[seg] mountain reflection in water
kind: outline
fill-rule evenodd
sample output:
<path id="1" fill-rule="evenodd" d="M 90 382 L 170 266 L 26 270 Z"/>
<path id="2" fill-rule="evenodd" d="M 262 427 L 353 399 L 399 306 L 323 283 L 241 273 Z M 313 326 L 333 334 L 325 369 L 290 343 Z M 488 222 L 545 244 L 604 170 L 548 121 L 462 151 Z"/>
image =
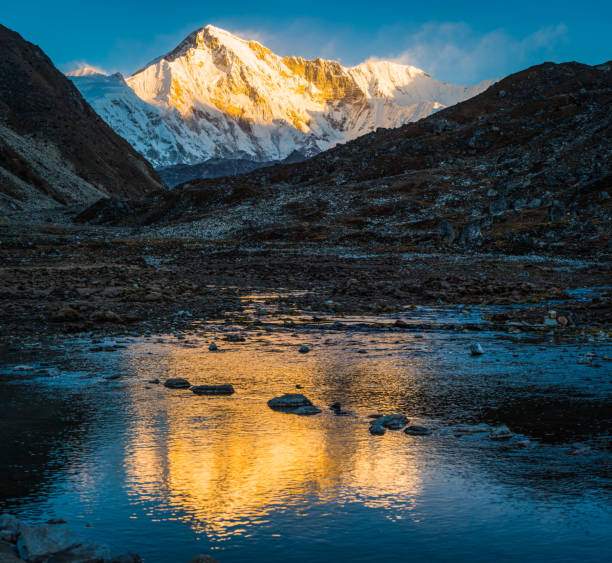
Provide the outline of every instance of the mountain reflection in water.
<path id="1" fill-rule="evenodd" d="M 213 552 L 221 562 L 252 560 L 327 561 L 340 557 L 352 561 L 508 561 L 542 559 L 552 561 L 601 561 L 611 552 L 610 456 L 605 441 L 612 386 L 604 359 L 597 367 L 584 364 L 581 353 L 610 358 L 608 343 L 502 338 L 493 333 L 423 332 L 304 330 L 274 326 L 271 332 L 246 331 L 246 342 L 226 342 L 222 328 L 202 328 L 180 340 L 172 336 L 121 340 L 122 349 L 91 353 L 87 341 L 67 339 L 52 352 L 36 347 L 31 362 L 48 362 L 32 371 L 0 376 L 0 392 L 8 398 L 0 420 L 22 452 L 18 456 L 0 457 L 0 473 L 21 482 L 36 469 L 30 490 L 3 488 L 0 507 L 31 521 L 44 521 L 53 517 L 65 518 L 84 540 L 108 544 L 114 553 L 134 551 L 151 563 L 188 561 L 196 552 Z M 529 437 L 532 448 L 511 449 L 482 435 L 460 437 L 444 431 L 456 424 L 504 423 Z M 367 431 L 371 413 L 404 412 L 414 423 L 440 429 L 430 436 L 409 436 L 398 430 L 374 437 Z M 73 432 L 50 436 L 37 470 L 29 460 L 32 446 L 18 437 L 26 435 L 35 442 L 38 428 L 60 414 L 78 422 Z M 290 392 L 304 393 L 324 412 L 306 418 L 273 411 L 266 404 L 271 397 Z M 183 376 L 194 385 L 231 383 L 237 391 L 233 396 L 198 396 L 188 390 L 170 390 L 149 380 Z M 469 355 L 469 344 L 476 337 L 487 353 L 475 359 Z M 562 405 L 563 431 L 553 434 L 557 404 Z M 354 416 L 336 416 L 327 406 L 337 401 Z M 570 455 L 574 442 L 585 442 L 584 454 Z M 208 352 L 208 343 L 217 335 L 220 352 Z M 44 404 L 48 396 L 50 409 L 26 409 L 27 404 Z M 309 354 L 297 353 L 303 343 L 312 348 Z"/>
<path id="2" fill-rule="evenodd" d="M 220 537 L 227 535 L 238 526 L 265 521 L 271 511 L 299 505 L 333 501 L 350 502 L 362 497 L 371 506 L 381 508 L 391 505 L 399 496 L 407 503 L 418 494 L 421 487 L 418 447 L 389 448 L 369 435 L 366 421 L 357 418 L 332 416 L 326 407 L 333 397 L 352 395 L 351 387 L 372 387 L 375 397 L 383 387 L 387 392 L 410 380 L 410 373 L 394 369 L 391 363 L 376 363 L 376 370 L 355 366 L 354 376 L 332 377 L 340 371 L 333 363 L 320 362 L 313 356 L 306 358 L 298 357 L 291 363 L 280 353 L 238 349 L 230 354 L 202 354 L 201 350 L 179 349 L 168 354 L 161 369 L 176 377 L 186 377 L 193 385 L 230 381 L 238 391 L 233 397 L 197 397 L 190 393 L 162 390 L 160 400 L 153 403 L 143 398 L 141 389 L 135 387 L 127 420 L 125 467 L 131 494 L 177 508 L 196 530 Z M 272 396 L 294 390 L 298 383 L 312 400 L 324 408 L 324 416 L 302 417 L 275 412 L 267 408 L 266 401 Z M 326 389 L 324 381 L 336 382 Z"/>

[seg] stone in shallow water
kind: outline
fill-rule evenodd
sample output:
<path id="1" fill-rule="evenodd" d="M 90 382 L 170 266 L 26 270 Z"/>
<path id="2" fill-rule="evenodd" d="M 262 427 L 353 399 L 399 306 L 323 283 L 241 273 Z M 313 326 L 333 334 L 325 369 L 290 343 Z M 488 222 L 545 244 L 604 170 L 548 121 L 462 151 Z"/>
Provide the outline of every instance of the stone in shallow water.
<path id="1" fill-rule="evenodd" d="M 514 436 L 514 435 L 506 425 L 501 425 L 492 429 L 489 435 L 490 439 L 495 440 L 508 440 Z"/>
<path id="2" fill-rule="evenodd" d="M 22 525 L 17 543 L 18 554 L 22 558 L 28 560 L 40 560 L 53 554 L 66 551 L 78 545 L 79 542 L 75 535 L 69 529 L 64 526 L 58 525 L 46 525 L 36 526 Z"/>
<path id="3" fill-rule="evenodd" d="M 312 406 L 312 402 L 308 398 L 301 394 L 284 394 L 284 395 L 270 399 L 267 403 L 270 408 L 279 410 L 296 409 L 305 406 Z"/>
<path id="4" fill-rule="evenodd" d="M 212 342 L 209 346 L 209 351 L 218 351 L 218 348 L 215 342 Z"/>
<path id="5" fill-rule="evenodd" d="M 388 414 L 377 419 L 372 422 L 372 426 L 378 425 L 388 429 L 394 430 L 398 430 L 402 428 L 408 424 L 409 420 L 405 415 L 401 414 Z"/>
<path id="6" fill-rule="evenodd" d="M 420 436 L 424 436 L 432 434 L 432 430 L 426 427 L 421 426 L 417 425 L 408 426 L 404 431 L 406 434 Z"/>
<path id="7" fill-rule="evenodd" d="M 303 345 L 299 348 L 299 352 L 303 354 L 305 354 L 309 352 L 310 350 L 309 346 Z"/>
<path id="8" fill-rule="evenodd" d="M 473 435 L 484 434 L 490 432 L 490 426 L 484 423 L 473 425 L 469 425 L 463 424 L 451 427 L 442 432 L 444 434 L 451 433 L 458 437 Z"/>
<path id="9" fill-rule="evenodd" d="M 484 354 L 484 351 L 479 343 L 475 342 L 472 342 L 470 346 L 470 352 L 472 356 L 478 356 Z"/>
<path id="10" fill-rule="evenodd" d="M 221 384 L 219 385 L 200 385 L 191 387 L 191 391 L 196 394 L 201 395 L 232 395 L 235 391 L 231 384 Z"/>
<path id="11" fill-rule="evenodd" d="M 384 427 L 382 425 L 378 424 L 371 424 L 369 428 L 370 433 L 374 435 L 384 435 L 386 431 Z"/>
<path id="12" fill-rule="evenodd" d="M 191 385 L 186 379 L 182 378 L 172 378 L 164 381 L 164 386 L 171 389 L 187 389 L 191 387 Z"/>
<path id="13" fill-rule="evenodd" d="M 320 409 L 315 406 L 311 405 L 307 406 L 303 406 L 291 411 L 294 414 L 306 416 L 310 415 L 314 415 L 318 414 L 322 412 Z"/>

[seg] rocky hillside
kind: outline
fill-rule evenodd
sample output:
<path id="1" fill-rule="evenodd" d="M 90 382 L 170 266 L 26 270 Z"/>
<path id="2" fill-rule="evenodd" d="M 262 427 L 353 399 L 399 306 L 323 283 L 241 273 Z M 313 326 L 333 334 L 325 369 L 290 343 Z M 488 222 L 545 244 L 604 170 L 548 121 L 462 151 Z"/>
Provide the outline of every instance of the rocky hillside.
<path id="1" fill-rule="evenodd" d="M 281 161 L 296 151 L 306 157 L 381 127 L 395 127 L 427 116 L 439 109 L 469 98 L 484 90 L 492 81 L 469 87 L 443 83 L 414 67 L 383 61 L 369 62 L 350 68 L 323 59 L 307 60 L 297 57 L 280 57 L 256 41 L 244 40 L 214 26 L 207 26 L 189 35 L 176 49 L 156 60 L 126 79 L 119 75 L 106 76 L 96 72 L 79 72 L 70 77 L 96 111 L 120 134 L 157 167 L 198 164 L 209 159 L 245 159 L 257 161 Z"/>
<path id="2" fill-rule="evenodd" d="M 25 40 L 18 34 L 0 25 L 0 210 L 11 211 L 93 201 L 108 195 L 124 198 L 136 198 L 150 190 L 164 186 L 150 164 L 96 114 L 73 85 L 38 47 Z"/>
<path id="3" fill-rule="evenodd" d="M 304 247 L 309 245 L 359 247 L 377 251 L 447 251 L 473 249 L 510 253 L 545 252 L 580 255 L 610 252 L 612 199 L 612 63 L 591 66 L 575 63 L 558 64 L 546 63 L 507 77 L 480 95 L 416 123 L 396 129 L 381 130 L 321 154 L 303 163 L 263 169 L 238 177 L 190 182 L 121 213 L 109 205 L 90 210 L 83 217 L 147 225 L 159 234 L 239 241 L 243 244 L 271 243 Z"/>

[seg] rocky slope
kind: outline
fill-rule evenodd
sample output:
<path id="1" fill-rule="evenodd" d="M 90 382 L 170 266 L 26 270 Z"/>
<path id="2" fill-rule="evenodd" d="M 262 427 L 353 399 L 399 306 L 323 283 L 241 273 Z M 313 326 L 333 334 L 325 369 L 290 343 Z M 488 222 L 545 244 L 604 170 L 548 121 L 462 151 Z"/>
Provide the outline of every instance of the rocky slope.
<path id="1" fill-rule="evenodd" d="M 480 95 L 419 122 L 396 129 L 381 130 L 335 148 L 302 163 L 263 169 L 238 177 L 190 182 L 128 210 L 119 211 L 110 204 L 87 211 L 82 218 L 151 226 L 156 235 L 231 240 L 246 244 L 270 243 L 302 247 L 314 246 L 359 247 L 377 251 L 447 251 L 473 249 L 510 253 L 549 252 L 578 255 L 610 252 L 612 201 L 612 63 L 591 66 L 575 63 L 558 64 L 546 63 L 507 77 Z"/>
<path id="2" fill-rule="evenodd" d="M 139 197 L 149 190 L 163 187 L 163 183 L 147 161 L 119 136 L 94 112 L 71 82 L 55 68 L 49 58 L 37 47 L 6 27 L 0 26 L 0 150 L 0 210 L 11 211 L 35 208 L 54 207 L 65 204 L 89 202 L 110 195 L 125 198 Z"/>
<path id="3" fill-rule="evenodd" d="M 214 26 L 207 26 L 189 35 L 175 50 L 156 60 L 126 79 L 119 75 L 108 76 L 95 72 L 79 72 L 71 79 L 104 120 L 158 168 L 176 165 L 198 164 L 209 159 L 246 159 L 258 161 L 281 161 L 296 151 L 307 157 L 381 127 L 395 127 L 424 117 L 439 109 L 466 99 L 482 91 L 493 82 L 489 80 L 471 88 L 439 82 L 418 68 L 382 61 L 365 63 L 348 69 L 333 61 L 278 56 L 257 42 L 244 40 Z"/>

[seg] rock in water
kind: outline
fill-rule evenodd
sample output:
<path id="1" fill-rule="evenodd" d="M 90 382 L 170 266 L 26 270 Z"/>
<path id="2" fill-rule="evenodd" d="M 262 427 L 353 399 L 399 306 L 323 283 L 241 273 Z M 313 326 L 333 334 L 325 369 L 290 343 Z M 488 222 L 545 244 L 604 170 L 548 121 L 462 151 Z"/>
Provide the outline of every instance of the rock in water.
<path id="1" fill-rule="evenodd" d="M 141 563 L 140 557 L 134 555 L 132 559 L 110 559 L 108 549 L 102 546 L 81 542 L 70 529 L 63 525 L 65 521 L 61 519 L 51 519 L 47 525 L 28 525 L 9 515 L 1 515 L 0 520 L 0 530 L 17 534 L 15 540 L 8 544 L 8 549 L 3 549 L 5 543 L 0 541 L 0 563 L 17 563 L 25 560 L 38 563 L 102 563 L 106 562 L 115 563 Z"/>
<path id="2" fill-rule="evenodd" d="M 384 427 L 382 425 L 378 424 L 371 424 L 369 428 L 370 433 L 374 435 L 384 435 L 386 431 Z"/>
<path id="3" fill-rule="evenodd" d="M 404 431 L 404 432 L 409 435 L 424 436 L 432 434 L 432 430 L 426 427 L 415 425 L 414 425 L 407 427 Z"/>
<path id="4" fill-rule="evenodd" d="M 209 346 L 209 351 L 214 352 L 214 351 L 218 351 L 218 348 L 215 342 L 212 342 Z"/>
<path id="5" fill-rule="evenodd" d="M 277 410 L 294 410 L 306 406 L 313 406 L 312 402 L 308 398 L 301 394 L 284 394 L 284 395 L 270 399 L 267 403 L 270 408 Z"/>
<path id="6" fill-rule="evenodd" d="M 478 356 L 484 354 L 484 351 L 479 343 L 475 342 L 473 342 L 470 346 L 470 352 L 472 356 Z"/>
<path id="7" fill-rule="evenodd" d="M 388 429 L 393 430 L 398 430 L 402 428 L 408 424 L 409 420 L 405 415 L 401 414 L 388 414 L 377 419 L 372 422 L 372 426 L 381 426 Z"/>
<path id="8" fill-rule="evenodd" d="M 504 440 L 508 440 L 514 436 L 514 435 L 506 425 L 501 425 L 492 429 L 489 435 L 490 439 L 500 441 Z"/>
<path id="9" fill-rule="evenodd" d="M 36 526 L 22 525 L 17 544 L 19 556 L 23 559 L 37 561 L 56 553 L 66 551 L 80 544 L 78 539 L 69 529 L 64 526 L 58 525 L 48 525 Z"/>
<path id="10" fill-rule="evenodd" d="M 322 412 L 320 409 L 313 405 L 309 406 L 303 406 L 296 409 L 292 411 L 293 414 L 302 415 L 302 416 L 307 415 L 314 415 L 318 414 Z"/>
<path id="11" fill-rule="evenodd" d="M 309 352 L 310 350 L 309 346 L 303 345 L 299 348 L 299 352 L 303 354 L 305 354 Z"/>
<path id="12" fill-rule="evenodd" d="M 186 379 L 180 378 L 170 378 L 164 382 L 164 386 L 171 389 L 187 389 L 191 387 L 191 385 Z"/>
<path id="13" fill-rule="evenodd" d="M 221 384 L 219 385 L 203 385 L 195 386 L 191 387 L 191 391 L 196 394 L 201 395 L 232 395 L 235 391 L 231 384 Z"/>

